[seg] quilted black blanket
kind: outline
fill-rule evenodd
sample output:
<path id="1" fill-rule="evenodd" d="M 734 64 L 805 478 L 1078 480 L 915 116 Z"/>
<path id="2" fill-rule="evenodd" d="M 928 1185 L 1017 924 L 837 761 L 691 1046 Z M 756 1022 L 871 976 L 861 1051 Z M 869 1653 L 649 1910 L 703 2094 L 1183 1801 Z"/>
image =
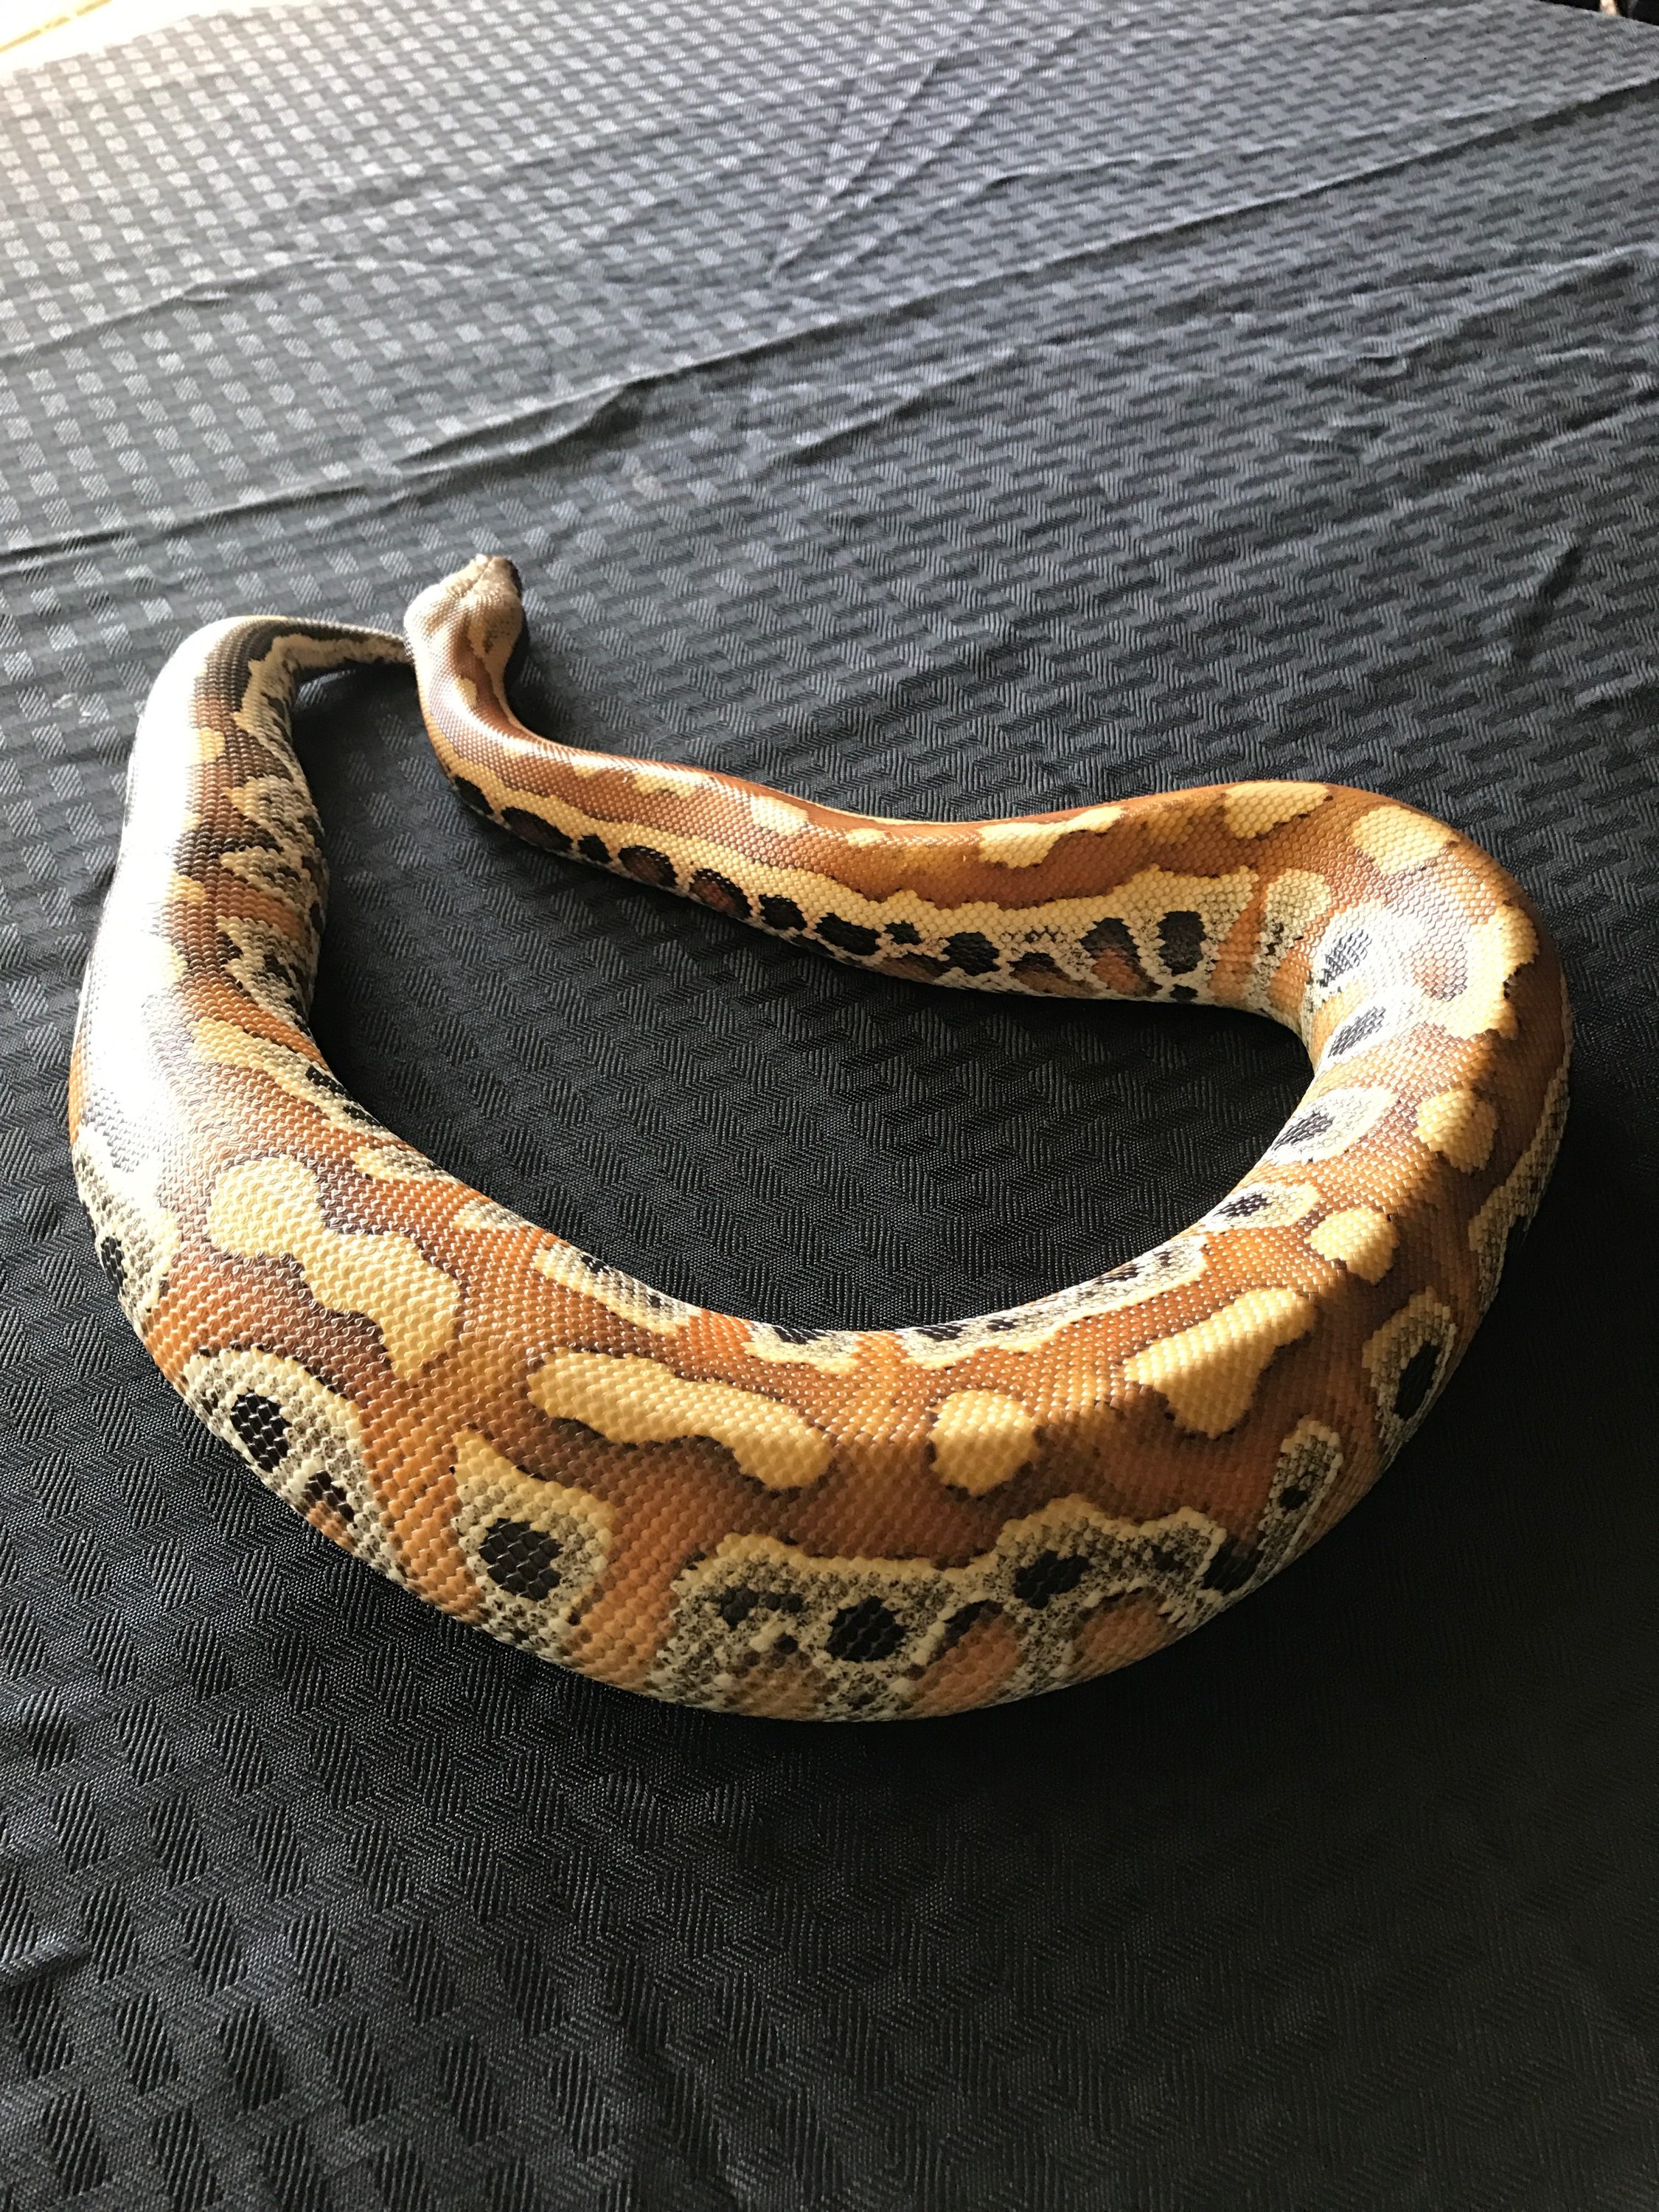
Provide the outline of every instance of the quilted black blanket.
<path id="1" fill-rule="evenodd" d="M 0 1492 L 0 2205 L 43 2208 L 820 2212 L 1649 2212 L 1659 2197 L 1659 40 L 1641 26 L 1522 0 L 927 4 L 348 0 L 228 11 L 0 80 L 0 720 L 5 1304 Z M 522 709 L 579 742 L 701 763 L 877 812 L 988 815 L 1243 776 L 1326 777 L 1398 794 L 1468 830 L 1528 884 L 1562 945 L 1581 1024 L 1573 1121 L 1540 1223 L 1444 1404 L 1366 1504 L 1282 1581 L 1165 1656 L 1033 1705 L 951 1722 L 817 1730 L 664 1709 L 569 1678 L 438 1617 L 326 1546 L 190 1421 L 130 1333 L 98 1269 L 66 1162 L 64 1094 L 76 985 L 114 854 L 125 751 L 148 682 L 190 627 L 267 609 L 395 624 L 410 595 L 482 546 L 520 561 L 534 621 Z M 1294 1042 L 1242 1017 L 959 998 L 866 976 L 507 840 L 459 809 L 426 747 L 405 676 L 331 679 L 301 718 L 334 870 L 318 1033 L 354 1092 L 451 1170 L 671 1292 L 805 1326 L 949 1318 L 1094 1274 L 1191 1219 L 1252 1160 L 1302 1085 Z"/>

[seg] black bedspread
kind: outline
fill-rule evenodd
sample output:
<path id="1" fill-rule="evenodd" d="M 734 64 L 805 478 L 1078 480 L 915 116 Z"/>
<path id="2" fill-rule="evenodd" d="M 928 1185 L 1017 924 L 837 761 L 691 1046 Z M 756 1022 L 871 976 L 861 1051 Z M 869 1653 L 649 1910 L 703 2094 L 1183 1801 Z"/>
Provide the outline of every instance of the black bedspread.
<path id="1" fill-rule="evenodd" d="M 0 82 L 0 668 L 6 1312 L 0 1443 L 0 2204 L 38 2208 L 821 2212 L 1617 2212 L 1659 2203 L 1659 40 L 1643 27 L 1520 1 L 1304 8 L 1290 0 L 879 6 L 351 0 L 226 14 Z M 1024 1708 L 915 1726 L 820 1730 L 666 1710 L 567 1677 L 441 1619 L 325 1545 L 190 1422 L 131 1334 L 98 1271 L 66 1167 L 63 1103 L 75 990 L 113 856 L 125 751 L 149 678 L 198 621 L 261 608 L 396 623 L 410 594 L 482 545 L 520 561 L 535 625 L 523 710 L 581 741 L 714 764 L 879 812 L 999 813 L 1243 775 L 1325 776 L 1400 794 L 1468 829 L 1526 880 L 1560 939 L 1582 1024 L 1574 1121 L 1540 1224 L 1443 1406 L 1373 1497 L 1286 1578 L 1168 1656 Z M 423 741 L 406 677 L 332 681 L 301 719 L 335 873 L 317 1026 L 347 1084 L 447 1167 L 673 1293 L 801 1325 L 948 1318 L 1094 1273 L 1191 1218 L 1250 1161 L 1302 1084 L 1294 1043 L 1241 1018 L 975 1000 L 874 980 L 508 841 L 457 808 Z"/>

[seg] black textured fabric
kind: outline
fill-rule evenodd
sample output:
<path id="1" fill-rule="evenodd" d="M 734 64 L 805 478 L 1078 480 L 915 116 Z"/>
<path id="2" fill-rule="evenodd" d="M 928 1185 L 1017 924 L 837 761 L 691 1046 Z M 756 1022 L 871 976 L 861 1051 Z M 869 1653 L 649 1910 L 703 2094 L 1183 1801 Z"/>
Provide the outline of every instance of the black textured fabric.
<path id="1" fill-rule="evenodd" d="M 354 0 L 217 16 L 0 84 L 0 392 L 6 1244 L 0 1736 L 0 2203 L 33 2208 L 655 2208 L 842 2212 L 1651 2208 L 1659 2196 L 1656 1143 L 1659 42 L 1633 26 L 1528 4 L 810 7 L 673 0 L 649 9 Z M 480 545 L 522 562 L 536 633 L 520 687 L 527 716 L 584 741 L 718 765 L 872 811 L 986 814 L 1244 775 L 1320 775 L 1396 793 L 1474 833 L 1527 881 L 1560 938 L 1582 1020 L 1575 1119 L 1540 1225 L 1446 1401 L 1371 1499 L 1285 1580 L 1164 1657 L 1024 1709 L 884 1729 L 813 1729 L 668 1711 L 568 1678 L 451 1624 L 329 1549 L 189 1421 L 115 1309 L 72 1194 L 61 1122 L 75 987 L 112 859 L 125 749 L 149 678 L 195 623 L 259 608 L 381 621 Z M 1291 1041 L 1236 1017 L 975 1001 L 876 981 L 509 842 L 457 808 L 424 744 L 406 677 L 331 680 L 301 719 L 335 869 L 317 1025 L 343 1079 L 443 1164 L 673 1293 L 803 1325 L 944 1318 L 1093 1273 L 1192 1218 L 1254 1157 L 1303 1079 Z"/>

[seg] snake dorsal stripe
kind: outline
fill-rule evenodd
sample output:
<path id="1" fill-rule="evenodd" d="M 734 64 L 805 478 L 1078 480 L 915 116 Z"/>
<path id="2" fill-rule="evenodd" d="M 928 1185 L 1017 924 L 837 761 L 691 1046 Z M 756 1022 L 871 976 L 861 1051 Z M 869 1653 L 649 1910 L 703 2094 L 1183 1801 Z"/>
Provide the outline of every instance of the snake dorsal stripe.
<path id="1" fill-rule="evenodd" d="M 524 1649 L 613 1685 L 720 1710 L 825 1719 L 940 1714 L 1074 1682 L 1157 1650 L 1261 1585 L 1347 1510 L 1422 1420 L 1467 1346 L 1548 1176 L 1564 1115 L 1570 1022 L 1558 957 L 1527 896 L 1492 858 L 1447 825 L 1383 796 L 1306 780 L 1240 781 L 1002 822 L 911 822 L 857 815 L 697 768 L 585 753 L 532 732 L 511 712 L 502 679 L 523 617 L 511 565 L 484 556 L 416 600 L 400 637 L 273 617 L 220 623 L 185 640 L 157 680 L 135 742 L 122 850 L 84 989 L 70 1092 L 73 1161 L 100 1256 L 136 1330 L 192 1411 L 319 1531 L 436 1606 Z M 295 689 L 319 670 L 412 659 L 435 753 L 466 805 L 520 836 L 882 975 L 957 989 L 1240 1006 L 1295 1029 L 1314 1063 L 1308 1092 L 1256 1165 L 1195 1223 L 1152 1251 L 1020 1308 L 887 1330 L 797 1331 L 669 1298 L 466 1187 L 376 1122 L 330 1073 L 307 1025 L 327 881 L 317 817 L 288 732 Z"/>

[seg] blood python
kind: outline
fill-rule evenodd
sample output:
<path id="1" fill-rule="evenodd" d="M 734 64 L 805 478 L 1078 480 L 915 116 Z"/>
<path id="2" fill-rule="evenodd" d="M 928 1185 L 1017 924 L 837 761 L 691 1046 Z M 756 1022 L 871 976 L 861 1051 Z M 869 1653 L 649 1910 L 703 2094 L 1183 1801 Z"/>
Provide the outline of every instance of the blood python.
<path id="1" fill-rule="evenodd" d="M 1314 781 L 1240 781 L 1004 821 L 915 823 L 836 811 L 708 770 L 579 751 L 529 732 L 506 704 L 502 674 L 523 623 L 517 574 L 483 557 L 415 601 L 404 641 L 380 632 L 274 617 L 219 622 L 185 641 L 157 680 L 134 746 L 121 854 L 84 988 L 70 1092 L 74 1164 L 103 1261 L 143 1343 L 190 1408 L 318 1529 L 434 1605 L 531 1651 L 611 1683 L 701 1706 L 823 1719 L 938 1714 L 1050 1689 L 1143 1656 L 1256 1588 L 1341 1516 L 1413 1432 L 1468 1345 L 1549 1173 L 1565 1112 L 1570 1020 L 1558 957 L 1522 890 L 1490 857 L 1445 824 L 1378 795 Z M 316 813 L 289 736 L 292 695 L 313 672 L 411 656 L 432 743 L 462 799 L 508 830 L 889 977 L 983 991 L 1212 1003 L 1255 1011 L 1298 1030 L 1316 1070 L 1310 1088 L 1255 1168 L 1200 1220 L 1141 1256 L 1027 1305 L 942 1324 L 814 1333 L 721 1315 L 657 1292 L 466 1187 L 376 1121 L 329 1072 L 307 1025 L 326 880 Z"/>

